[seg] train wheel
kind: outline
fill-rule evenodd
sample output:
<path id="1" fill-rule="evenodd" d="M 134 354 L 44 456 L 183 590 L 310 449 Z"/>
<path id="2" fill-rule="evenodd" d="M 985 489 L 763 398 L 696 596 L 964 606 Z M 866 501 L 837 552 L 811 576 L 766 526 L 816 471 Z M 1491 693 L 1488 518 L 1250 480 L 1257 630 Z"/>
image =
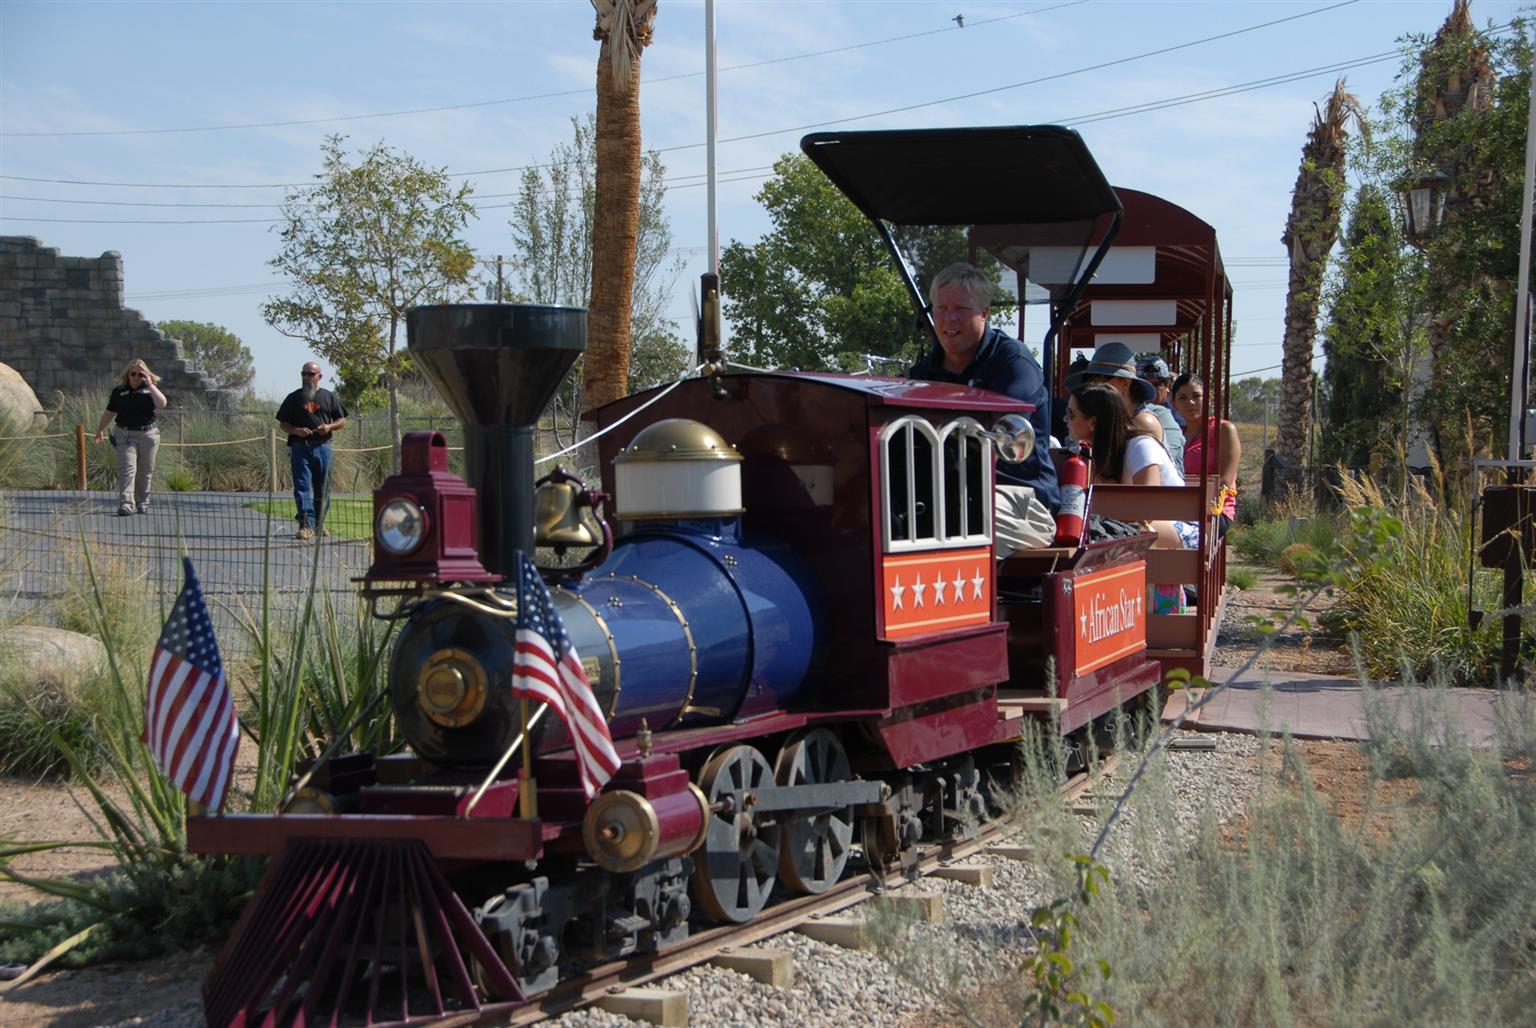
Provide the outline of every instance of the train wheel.
<path id="1" fill-rule="evenodd" d="M 849 859 L 853 833 L 852 807 L 843 807 L 832 811 L 794 819 L 783 825 L 780 831 L 779 875 L 789 889 L 800 894 L 820 894 L 840 878 Z M 779 786 L 818 785 L 845 782 L 853 777 L 845 749 L 833 732 L 822 727 L 792 737 L 776 759 L 775 780 Z"/>
<path id="2" fill-rule="evenodd" d="M 765 906 L 776 880 L 779 857 L 778 832 L 761 829 L 753 810 L 756 789 L 773 786 L 773 770 L 760 752 L 748 745 L 735 745 L 716 752 L 706 763 L 700 773 L 700 787 L 712 807 L 705 843 L 694 856 L 693 894 L 701 910 L 712 920 L 723 923 L 743 923 L 750 920 Z"/>

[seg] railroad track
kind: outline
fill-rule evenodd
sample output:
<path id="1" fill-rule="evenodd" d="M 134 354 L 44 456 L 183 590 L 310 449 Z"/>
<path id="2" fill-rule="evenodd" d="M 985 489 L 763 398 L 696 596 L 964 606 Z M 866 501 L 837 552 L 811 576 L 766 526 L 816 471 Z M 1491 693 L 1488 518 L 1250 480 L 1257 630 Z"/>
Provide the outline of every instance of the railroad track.
<path id="1" fill-rule="evenodd" d="M 711 961 L 719 957 L 884 895 L 887 889 L 907 884 L 957 861 L 977 855 L 1017 830 L 1009 822 L 994 822 L 982 828 L 974 839 L 919 846 L 917 862 L 910 874 L 896 871 L 884 874 L 868 871 L 843 879 L 819 895 L 796 897 L 768 907 L 747 924 L 721 926 L 691 934 L 686 941 L 658 954 L 601 965 L 568 980 L 511 1015 L 499 1014 L 508 1025 L 528 1025 L 597 1003 L 614 994 L 645 985 Z M 1071 776 L 1059 789 L 1060 802 L 1071 805 L 1113 772 L 1120 759 L 1112 754 L 1093 771 Z M 443 1023 L 466 1024 L 485 1019 L 482 1015 L 470 1014 Z"/>

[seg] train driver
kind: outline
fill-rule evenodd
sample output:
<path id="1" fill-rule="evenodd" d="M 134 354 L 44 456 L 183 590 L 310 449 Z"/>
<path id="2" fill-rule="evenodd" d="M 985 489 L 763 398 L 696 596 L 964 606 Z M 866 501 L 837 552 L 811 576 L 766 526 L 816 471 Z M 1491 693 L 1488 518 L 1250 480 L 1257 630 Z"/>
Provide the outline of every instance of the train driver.
<path id="1" fill-rule="evenodd" d="M 973 265 L 961 262 L 946 267 L 934 277 L 928 292 L 937 340 L 928 353 L 909 370 L 908 378 L 955 383 L 995 391 L 1035 406 L 1029 417 L 1040 445 L 1025 462 L 997 464 L 993 535 L 999 559 L 1019 549 L 1049 546 L 1054 536 L 1054 513 L 1060 504 L 1055 469 L 1047 451 L 1050 403 L 1040 365 L 1019 341 L 987 323 L 995 287 L 991 279 Z"/>

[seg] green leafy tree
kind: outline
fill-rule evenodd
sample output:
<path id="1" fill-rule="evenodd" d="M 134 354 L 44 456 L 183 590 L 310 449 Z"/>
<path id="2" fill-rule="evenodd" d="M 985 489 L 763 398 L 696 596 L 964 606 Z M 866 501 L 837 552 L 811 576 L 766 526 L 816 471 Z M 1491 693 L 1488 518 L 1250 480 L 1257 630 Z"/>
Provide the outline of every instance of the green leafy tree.
<path id="1" fill-rule="evenodd" d="M 556 145 L 541 167 L 525 169 L 509 221 L 513 245 L 505 264 L 510 281 L 503 285 L 502 297 L 537 303 L 589 306 L 593 303 L 592 276 L 596 205 L 596 118 L 590 114 L 585 120 L 572 119 L 572 141 Z M 666 166 L 654 152 L 643 157 L 634 252 L 634 287 L 631 294 L 630 353 L 625 392 L 676 379 L 691 367 L 689 348 L 677 338 L 677 326 L 665 317 L 671 284 L 683 267 L 681 259 L 671 258 L 672 234 L 664 212 Z M 582 379 L 599 356 L 589 352 L 562 386 L 554 401 L 561 420 L 574 432 L 582 407 Z M 485 296 L 494 297 L 495 281 L 483 283 Z"/>
<path id="2" fill-rule="evenodd" d="M 1396 120 L 1401 143 L 1389 152 L 1397 167 L 1386 169 L 1395 183 L 1411 182 L 1431 171 L 1447 176 L 1443 224 L 1422 242 L 1426 284 L 1424 305 L 1431 355 L 1431 384 L 1423 399 L 1442 467 L 1466 467 L 1469 458 L 1493 452 L 1502 454 L 1508 416 L 1514 307 L 1532 51 L 1526 22 L 1517 18 L 1501 36 L 1474 27 L 1466 0 L 1458 0 L 1435 38 L 1412 37 L 1418 55 L 1405 70 L 1404 85 L 1384 99 L 1384 109 Z"/>
<path id="3" fill-rule="evenodd" d="M 773 228 L 755 244 L 732 242 L 721 255 L 723 313 L 731 323 L 731 356 L 748 364 L 816 369 L 865 369 L 868 355 L 916 360 L 932 338 L 916 319 L 907 292 L 875 228 L 803 155 L 789 154 L 776 161 L 773 176 L 754 198 L 767 209 Z M 940 267 L 967 257 L 963 230 L 951 227 L 902 227 L 896 241 L 914 262 L 919 285 L 923 287 Z"/>
<path id="4" fill-rule="evenodd" d="M 290 295 L 271 299 L 261 307 L 266 320 L 281 333 L 306 340 L 315 351 L 337 366 L 344 381 L 366 381 L 370 371 L 380 375 L 388 395 L 394 469 L 399 470 L 399 383 L 410 367 L 400 334 L 407 309 L 420 304 L 450 302 L 464 296 L 474 267 L 474 255 L 460 235 L 474 211 L 467 182 L 454 188 L 445 170 L 425 167 L 410 156 L 376 143 L 352 162 L 342 148 L 345 137 L 331 135 L 322 146 L 324 165 L 316 185 L 288 192 L 281 209 L 281 250 L 268 264 L 289 279 Z"/>
<path id="5" fill-rule="evenodd" d="M 1279 408 L 1281 380 L 1277 378 L 1263 378 L 1251 376 L 1232 383 L 1230 390 L 1230 415 L 1232 420 L 1247 423 L 1259 423 L 1264 420 L 1266 405 L 1273 415 Z"/>
<path id="6" fill-rule="evenodd" d="M 233 332 L 216 324 L 182 320 L 170 320 L 157 323 L 157 327 L 168 337 L 181 342 L 185 357 L 194 363 L 217 388 L 247 393 L 255 373 L 252 353 Z"/>
<path id="7" fill-rule="evenodd" d="M 1406 252 L 1385 192 L 1368 182 L 1356 194 L 1339 261 L 1323 343 L 1327 362 L 1323 380 L 1324 405 L 1318 450 L 1325 463 L 1340 463 L 1361 468 L 1405 444 L 1409 415 L 1405 402 L 1423 335 L 1416 313 L 1417 262 Z"/>

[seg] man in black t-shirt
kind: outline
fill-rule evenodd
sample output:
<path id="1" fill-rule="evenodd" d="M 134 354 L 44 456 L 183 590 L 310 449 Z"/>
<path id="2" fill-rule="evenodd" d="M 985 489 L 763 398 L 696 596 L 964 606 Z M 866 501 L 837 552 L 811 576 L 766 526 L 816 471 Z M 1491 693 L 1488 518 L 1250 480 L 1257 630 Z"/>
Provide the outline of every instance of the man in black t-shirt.
<path id="1" fill-rule="evenodd" d="M 330 443 L 334 433 L 346 425 L 346 412 L 338 397 L 329 390 L 320 388 L 321 372 L 318 363 L 308 362 L 301 368 L 302 386 L 286 396 L 275 415 L 288 439 L 299 539 L 308 540 L 323 521 L 328 496 L 327 490 L 332 454 Z"/>

